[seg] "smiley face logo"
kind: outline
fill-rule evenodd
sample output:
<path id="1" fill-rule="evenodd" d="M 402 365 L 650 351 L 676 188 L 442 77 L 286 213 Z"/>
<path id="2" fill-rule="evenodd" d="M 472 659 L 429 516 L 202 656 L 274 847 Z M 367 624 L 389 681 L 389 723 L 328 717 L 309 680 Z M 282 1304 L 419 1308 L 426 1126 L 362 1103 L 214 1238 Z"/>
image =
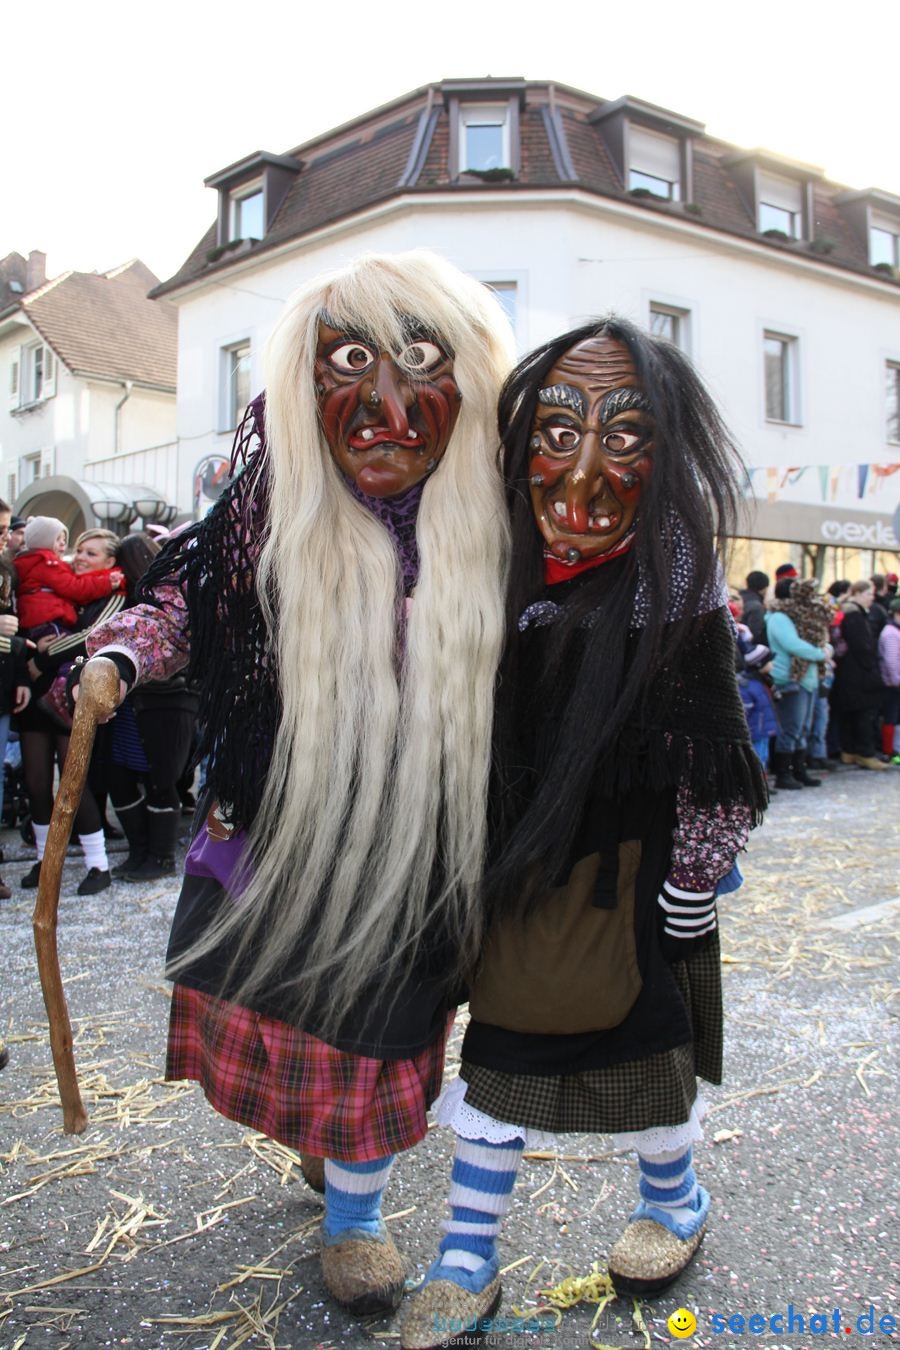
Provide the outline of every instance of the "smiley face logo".
<path id="1" fill-rule="evenodd" d="M 697 1327 L 696 1317 L 687 1308 L 679 1308 L 668 1319 L 667 1324 L 670 1331 L 676 1338 L 687 1338 L 693 1335 Z"/>

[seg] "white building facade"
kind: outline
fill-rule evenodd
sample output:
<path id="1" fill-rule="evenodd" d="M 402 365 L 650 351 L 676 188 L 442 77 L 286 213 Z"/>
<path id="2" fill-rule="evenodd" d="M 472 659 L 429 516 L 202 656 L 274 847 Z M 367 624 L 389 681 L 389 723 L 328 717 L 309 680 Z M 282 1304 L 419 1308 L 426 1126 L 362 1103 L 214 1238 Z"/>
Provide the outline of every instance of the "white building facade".
<path id="1" fill-rule="evenodd" d="M 421 90 L 285 157 L 255 155 L 208 180 L 221 198 L 217 224 L 177 275 L 158 290 L 178 306 L 178 505 L 184 510 L 189 475 L 195 507 L 201 498 L 196 471 L 228 460 L 235 422 L 247 400 L 264 386 L 263 346 L 285 300 L 303 281 L 366 250 L 434 249 L 497 290 L 511 316 L 521 352 L 593 316 L 616 312 L 676 341 L 693 357 L 742 449 L 749 469 L 747 534 L 799 559 L 802 548 L 864 549 L 870 566 L 889 566 L 897 546 L 892 521 L 900 496 L 900 276 L 883 251 L 900 239 L 900 201 L 878 192 L 855 194 L 826 183 L 818 169 L 709 141 L 698 124 L 630 98 L 611 104 L 546 85 L 480 80 Z M 354 188 L 364 167 L 382 171 L 380 199 L 365 201 Z M 242 214 L 263 238 L 240 238 Z M 391 156 L 404 171 L 384 189 Z"/>
<path id="2" fill-rule="evenodd" d="M 157 279 L 138 263 L 105 275 L 71 273 L 28 290 L 7 290 L 9 303 L 0 315 L 0 378 L 5 396 L 0 403 L 0 495 L 21 515 L 52 514 L 65 521 L 72 535 L 91 525 L 110 525 L 122 531 L 139 521 L 172 520 L 176 516 L 177 474 L 175 395 L 175 315 L 172 307 L 148 301 L 145 293 Z M 141 320 L 148 320 L 152 331 L 145 337 Z"/>

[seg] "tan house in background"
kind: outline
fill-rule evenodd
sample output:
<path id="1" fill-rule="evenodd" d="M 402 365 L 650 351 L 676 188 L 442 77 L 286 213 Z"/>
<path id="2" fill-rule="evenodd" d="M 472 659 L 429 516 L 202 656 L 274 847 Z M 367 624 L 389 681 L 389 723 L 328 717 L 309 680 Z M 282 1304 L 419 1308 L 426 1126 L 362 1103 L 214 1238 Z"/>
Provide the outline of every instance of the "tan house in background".
<path id="1" fill-rule="evenodd" d="M 139 522 L 171 522 L 177 514 L 175 423 L 177 312 L 174 305 L 146 298 L 159 279 L 138 259 L 105 273 L 68 272 L 47 281 L 44 254 L 32 251 L 27 260 L 15 252 L 0 261 L 0 372 L 5 396 L 0 401 L 0 495 L 21 515 L 48 514 L 62 518 L 72 534 L 97 523 L 122 533 Z"/>

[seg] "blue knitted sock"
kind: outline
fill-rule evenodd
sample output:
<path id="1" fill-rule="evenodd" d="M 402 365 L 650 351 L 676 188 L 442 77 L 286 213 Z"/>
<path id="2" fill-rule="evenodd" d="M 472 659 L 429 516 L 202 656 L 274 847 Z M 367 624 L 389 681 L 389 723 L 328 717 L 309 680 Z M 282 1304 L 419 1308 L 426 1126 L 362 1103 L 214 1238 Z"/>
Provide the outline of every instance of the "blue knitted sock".
<path id="1" fill-rule="evenodd" d="M 632 1220 L 644 1218 L 652 1219 L 669 1229 L 673 1234 L 683 1240 L 694 1236 L 706 1221 L 710 1205 L 710 1196 L 697 1182 L 692 1163 L 692 1145 L 677 1154 L 644 1155 L 638 1154 L 641 1202 L 631 1216 Z"/>
<path id="2" fill-rule="evenodd" d="M 367 1162 L 347 1163 L 325 1159 L 325 1212 L 322 1224 L 323 1239 L 326 1245 L 334 1245 L 348 1229 L 352 1229 L 377 1236 L 383 1232 L 381 1213 L 381 1201 L 396 1155 L 389 1155 L 385 1158 Z"/>
<path id="3" fill-rule="evenodd" d="M 480 1292 L 495 1276 L 499 1267 L 496 1244 L 501 1222 L 509 1207 L 524 1144 L 522 1139 L 496 1144 L 481 1140 L 473 1141 L 458 1137 L 452 1172 L 450 1199 L 451 1218 L 444 1224 L 446 1233 L 440 1245 L 438 1258 L 425 1277 L 427 1283 L 434 1278 L 449 1279 L 472 1292 Z"/>

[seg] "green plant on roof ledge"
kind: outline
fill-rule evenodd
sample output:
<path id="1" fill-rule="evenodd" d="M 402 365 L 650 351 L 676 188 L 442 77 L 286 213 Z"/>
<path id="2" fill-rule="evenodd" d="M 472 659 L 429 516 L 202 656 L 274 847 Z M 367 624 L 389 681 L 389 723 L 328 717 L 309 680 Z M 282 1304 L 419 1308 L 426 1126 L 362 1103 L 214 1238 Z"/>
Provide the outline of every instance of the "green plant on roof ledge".
<path id="1" fill-rule="evenodd" d="M 640 200 L 649 200 L 657 202 L 667 202 L 668 199 L 646 187 L 636 187 L 629 190 L 628 196 Z"/>
<path id="2" fill-rule="evenodd" d="M 882 275 L 888 276 L 893 279 L 900 279 L 900 269 L 896 269 L 890 262 L 882 261 L 874 264 L 872 269 Z"/>
<path id="3" fill-rule="evenodd" d="M 703 213 L 703 208 L 699 203 L 693 202 L 685 202 L 683 205 L 683 212 L 696 216 L 701 216 Z"/>
<path id="4" fill-rule="evenodd" d="M 206 259 L 207 264 L 211 264 L 217 261 L 226 254 L 238 250 L 245 251 L 260 241 L 254 238 L 244 238 L 231 240 L 207 250 Z"/>
<path id="5" fill-rule="evenodd" d="M 512 168 L 506 167 L 495 167 L 486 169 L 479 169 L 469 168 L 464 171 L 465 175 L 475 177 L 486 183 L 491 183 L 515 181 L 516 175 Z"/>
<path id="6" fill-rule="evenodd" d="M 762 232 L 762 237 L 777 243 L 791 243 L 795 241 L 785 231 L 775 228 L 769 229 Z"/>
<path id="7" fill-rule="evenodd" d="M 823 256 L 831 254 L 836 249 L 836 243 L 834 239 L 824 235 L 817 235 L 809 244 L 810 251 Z"/>

